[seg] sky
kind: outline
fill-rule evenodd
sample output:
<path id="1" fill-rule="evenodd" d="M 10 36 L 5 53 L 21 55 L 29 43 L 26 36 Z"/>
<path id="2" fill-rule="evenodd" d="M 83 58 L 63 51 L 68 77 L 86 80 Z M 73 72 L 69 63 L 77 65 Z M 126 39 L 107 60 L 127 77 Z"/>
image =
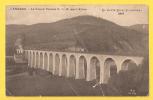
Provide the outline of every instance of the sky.
<path id="1" fill-rule="evenodd" d="M 148 24 L 148 7 L 145 5 L 39 5 L 25 5 L 10 5 L 6 7 L 6 24 L 23 24 L 28 25 L 40 23 L 48 23 L 55 22 L 59 20 L 70 18 L 78 16 L 89 15 L 99 17 L 113 22 L 119 25 L 124 26 L 128 26 L 138 24 Z"/>

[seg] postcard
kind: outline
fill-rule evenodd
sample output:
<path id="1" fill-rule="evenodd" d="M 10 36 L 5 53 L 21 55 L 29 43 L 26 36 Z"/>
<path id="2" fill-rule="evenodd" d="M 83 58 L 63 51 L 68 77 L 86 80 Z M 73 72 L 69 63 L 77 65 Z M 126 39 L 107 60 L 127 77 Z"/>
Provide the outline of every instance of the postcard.
<path id="1" fill-rule="evenodd" d="M 5 82 L 6 96 L 12 96 L 16 97 L 21 96 L 91 96 L 148 96 L 149 94 L 149 20 L 149 11 L 148 6 L 137 4 L 119 5 L 115 4 L 111 5 L 107 5 L 103 4 L 104 5 L 6 5 L 6 73 L 6 80 Z"/>

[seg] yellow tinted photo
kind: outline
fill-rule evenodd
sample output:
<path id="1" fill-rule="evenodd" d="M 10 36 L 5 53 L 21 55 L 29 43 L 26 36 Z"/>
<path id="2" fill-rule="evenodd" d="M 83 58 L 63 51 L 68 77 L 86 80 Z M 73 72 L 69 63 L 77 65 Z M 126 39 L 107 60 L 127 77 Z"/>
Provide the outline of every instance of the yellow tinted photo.
<path id="1" fill-rule="evenodd" d="M 6 92 L 6 96 L 149 96 L 149 47 L 148 38 L 149 30 L 148 14 L 149 10 L 146 5 L 7 5 L 6 8 L 6 80 L 5 84 Z"/>

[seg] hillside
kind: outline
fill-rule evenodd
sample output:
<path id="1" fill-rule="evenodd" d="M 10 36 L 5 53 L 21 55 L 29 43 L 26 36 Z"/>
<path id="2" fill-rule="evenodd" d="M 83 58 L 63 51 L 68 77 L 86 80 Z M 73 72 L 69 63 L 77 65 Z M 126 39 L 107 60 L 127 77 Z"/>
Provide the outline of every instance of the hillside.
<path id="1" fill-rule="evenodd" d="M 51 23 L 42 23 L 30 25 L 8 25 L 6 26 L 6 30 L 7 48 L 12 48 L 15 42 L 15 41 L 19 35 L 23 37 L 24 37 L 24 42 L 25 48 L 40 49 L 61 50 L 68 47 L 78 45 L 88 50 L 88 52 L 101 53 L 115 54 L 130 55 L 143 55 L 148 52 L 146 51 L 149 49 L 145 49 L 148 47 L 147 36 L 147 34 L 131 29 L 123 27 L 104 19 L 99 18 L 92 16 L 79 16 L 68 19 L 66 19 Z"/>
<path id="2" fill-rule="evenodd" d="M 149 27 L 148 24 L 134 24 L 136 25 L 128 26 L 127 27 L 127 28 L 135 30 L 139 32 L 141 32 L 147 34 L 148 34 L 149 29 L 148 31 Z"/>

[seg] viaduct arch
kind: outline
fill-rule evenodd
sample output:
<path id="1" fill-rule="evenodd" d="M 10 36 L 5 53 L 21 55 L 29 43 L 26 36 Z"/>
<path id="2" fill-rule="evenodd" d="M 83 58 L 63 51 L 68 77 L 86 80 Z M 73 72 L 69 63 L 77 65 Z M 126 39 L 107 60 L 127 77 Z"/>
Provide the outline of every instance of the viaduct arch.
<path id="1" fill-rule="evenodd" d="M 40 68 L 40 69 L 48 71 L 55 75 L 66 77 L 69 77 L 77 79 L 85 79 L 86 81 L 90 81 L 97 80 L 101 83 L 107 83 L 110 76 L 114 74 L 114 73 L 118 73 L 121 70 L 127 70 L 131 69 L 130 67 L 134 66 L 138 66 L 143 63 L 142 62 L 144 58 L 142 57 L 132 56 L 128 56 L 110 55 L 98 54 L 82 53 L 64 52 L 49 51 L 33 50 L 24 50 L 25 58 L 27 59 L 29 67 Z M 19 53 L 22 51 L 17 50 L 17 53 Z"/>

